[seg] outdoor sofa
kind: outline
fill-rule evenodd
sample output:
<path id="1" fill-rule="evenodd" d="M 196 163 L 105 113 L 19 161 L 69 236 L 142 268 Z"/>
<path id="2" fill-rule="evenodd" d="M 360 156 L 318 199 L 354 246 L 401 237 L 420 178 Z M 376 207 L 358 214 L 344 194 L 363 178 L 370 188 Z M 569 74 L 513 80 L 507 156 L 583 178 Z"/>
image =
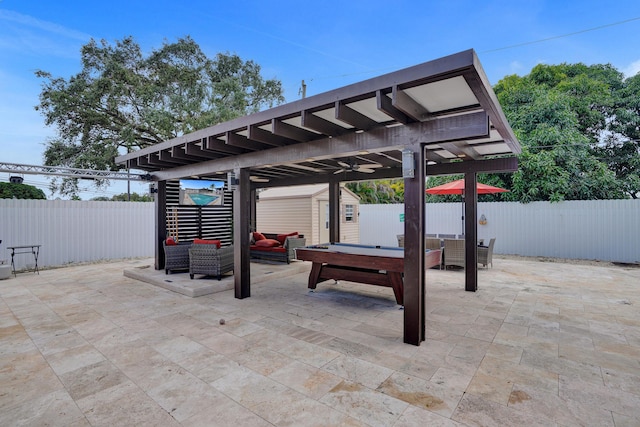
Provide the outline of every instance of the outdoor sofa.
<path id="1" fill-rule="evenodd" d="M 252 232 L 250 237 L 251 241 L 250 248 L 250 258 L 257 259 L 289 263 L 296 259 L 295 248 L 306 246 L 306 240 L 303 235 L 300 235 L 296 232 L 285 234 Z"/>

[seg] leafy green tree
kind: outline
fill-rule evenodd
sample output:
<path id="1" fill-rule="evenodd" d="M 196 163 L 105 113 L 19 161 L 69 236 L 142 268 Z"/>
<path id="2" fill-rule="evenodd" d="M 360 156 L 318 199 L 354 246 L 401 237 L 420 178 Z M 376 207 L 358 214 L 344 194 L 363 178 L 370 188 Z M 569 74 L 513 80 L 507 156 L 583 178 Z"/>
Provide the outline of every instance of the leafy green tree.
<path id="1" fill-rule="evenodd" d="M 12 183 L 0 182 L 0 198 L 5 199 L 10 199 L 14 198 L 19 199 L 39 199 L 46 200 L 46 196 L 44 192 L 40 189 L 36 187 L 30 185 L 24 184 Z"/>
<path id="2" fill-rule="evenodd" d="M 130 195 L 126 193 L 122 193 L 117 195 L 115 195 L 110 198 L 105 196 L 101 196 L 95 197 L 90 200 L 94 201 L 120 201 L 143 202 L 151 202 L 154 200 L 152 196 L 147 194 L 143 194 L 141 195 L 133 191 Z"/>
<path id="3" fill-rule="evenodd" d="M 599 149 L 606 135 L 611 132 L 612 119 L 615 115 L 615 101 L 623 87 L 622 75 L 609 65 L 586 66 L 581 64 L 555 66 L 539 65 L 526 77 L 508 76 L 500 81 L 494 88 L 509 121 L 523 147 L 523 151 L 519 158 L 519 170 L 511 176 L 499 175 L 511 191 L 503 198 L 525 202 L 544 200 L 556 201 L 565 200 L 610 199 L 629 197 L 611 162 L 607 162 L 606 153 Z"/>
<path id="4" fill-rule="evenodd" d="M 596 152 L 608 165 L 609 169 L 614 171 L 627 195 L 635 199 L 640 195 L 640 72 L 634 76 L 625 80 L 623 86 L 616 92 L 614 107 L 614 112 L 610 124 L 610 132 L 596 148 Z"/>
<path id="5" fill-rule="evenodd" d="M 384 204 L 403 203 L 404 199 L 404 182 L 398 179 L 392 180 L 385 180 L 351 182 L 346 184 L 347 188 L 359 196 L 361 204 Z"/>
<path id="6" fill-rule="evenodd" d="M 236 55 L 219 53 L 211 60 L 190 37 L 183 38 L 174 43 L 166 43 L 146 56 L 132 37 L 128 37 L 112 45 L 103 40 L 99 43 L 92 40 L 81 48 L 82 71 L 70 78 L 54 77 L 46 71 L 38 70 L 35 74 L 43 80 L 40 102 L 36 109 L 42 113 L 47 125 L 56 126 L 57 137 L 48 142 L 44 155 L 45 164 L 100 170 L 118 170 L 113 160 L 117 155 L 143 148 L 175 137 L 284 102 L 281 81 L 274 79 L 263 79 L 259 65 L 252 61 L 244 61 Z M 61 182 L 54 182 L 53 186 L 63 194 L 74 194 L 78 191 L 77 180 L 67 179 Z M 105 182 L 96 180 L 98 187 Z"/>
<path id="7" fill-rule="evenodd" d="M 122 201 L 143 202 L 151 202 L 154 200 L 152 196 L 148 194 L 143 194 L 141 195 L 133 191 L 130 195 L 126 193 L 122 193 L 118 195 L 113 196 L 111 200 L 116 201 Z"/>

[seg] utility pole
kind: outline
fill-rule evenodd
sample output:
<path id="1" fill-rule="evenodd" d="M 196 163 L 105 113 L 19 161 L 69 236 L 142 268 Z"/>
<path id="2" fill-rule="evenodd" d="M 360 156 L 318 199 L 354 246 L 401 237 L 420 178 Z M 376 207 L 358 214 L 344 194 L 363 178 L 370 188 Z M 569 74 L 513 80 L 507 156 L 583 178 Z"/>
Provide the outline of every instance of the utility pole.
<path id="1" fill-rule="evenodd" d="M 307 88 L 306 84 L 304 80 L 302 80 L 301 83 L 301 87 L 299 91 L 299 94 L 303 99 L 306 98 L 306 88 Z"/>

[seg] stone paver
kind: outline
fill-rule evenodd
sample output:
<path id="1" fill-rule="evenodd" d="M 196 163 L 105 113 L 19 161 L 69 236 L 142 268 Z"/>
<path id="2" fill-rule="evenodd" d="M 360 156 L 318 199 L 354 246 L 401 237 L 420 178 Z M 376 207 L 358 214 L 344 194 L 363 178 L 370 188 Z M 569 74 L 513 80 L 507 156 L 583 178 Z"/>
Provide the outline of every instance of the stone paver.
<path id="1" fill-rule="evenodd" d="M 194 298 L 122 275 L 124 270 L 148 265 L 150 260 L 129 260 L 48 270 L 0 281 L 0 425 L 88 426 L 92 425 L 233 426 L 415 426 L 592 425 L 605 426 L 640 425 L 640 267 L 565 263 L 498 257 L 493 268 L 479 270 L 479 291 L 465 293 L 463 271 L 428 270 L 426 300 L 427 340 L 419 347 L 402 344 L 403 315 L 390 289 L 346 282 L 320 284 L 313 294 L 306 289 L 308 267 L 285 275 L 286 266 L 252 266 L 252 275 L 262 275 L 252 287 L 250 299 L 236 300 L 232 289 Z M 172 274 L 169 279 L 178 284 L 189 275 Z"/>

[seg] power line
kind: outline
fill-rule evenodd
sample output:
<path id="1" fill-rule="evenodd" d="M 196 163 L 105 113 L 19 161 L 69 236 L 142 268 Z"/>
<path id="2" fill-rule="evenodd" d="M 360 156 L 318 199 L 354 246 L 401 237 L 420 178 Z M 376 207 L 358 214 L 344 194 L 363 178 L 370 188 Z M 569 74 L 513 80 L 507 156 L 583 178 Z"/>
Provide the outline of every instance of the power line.
<path id="1" fill-rule="evenodd" d="M 640 17 L 636 17 L 625 20 L 586 29 L 560 35 L 550 37 L 533 41 L 525 42 L 513 45 L 483 51 L 482 53 L 489 53 L 534 44 L 540 43 L 548 41 L 567 37 L 584 33 L 598 30 L 627 23 L 633 21 L 640 20 Z"/>
<path id="2" fill-rule="evenodd" d="M 589 28 L 569 33 L 521 43 L 482 51 L 481 53 L 489 53 L 530 45 L 572 36 L 588 32 L 600 30 L 606 28 L 620 25 L 640 20 L 640 17 L 635 17 L 624 20 Z M 363 71 L 352 73 L 346 73 L 338 75 L 326 76 L 322 76 L 308 79 L 308 81 L 323 79 L 338 78 L 342 78 L 357 75 L 384 71 L 399 68 L 397 67 L 386 67 L 373 70 Z"/>

